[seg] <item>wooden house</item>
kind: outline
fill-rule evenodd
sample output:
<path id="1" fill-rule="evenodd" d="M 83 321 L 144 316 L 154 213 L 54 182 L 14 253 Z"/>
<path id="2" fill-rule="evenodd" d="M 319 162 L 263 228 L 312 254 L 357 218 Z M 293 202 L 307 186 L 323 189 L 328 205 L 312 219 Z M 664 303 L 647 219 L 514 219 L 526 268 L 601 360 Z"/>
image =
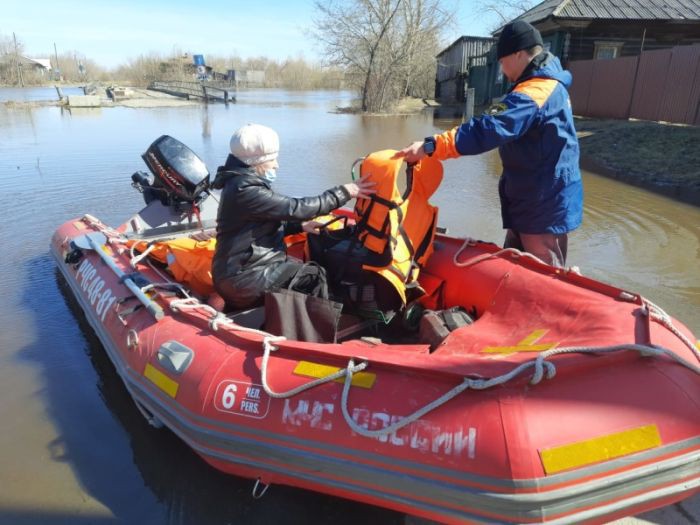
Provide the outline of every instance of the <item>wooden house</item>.
<path id="1" fill-rule="evenodd" d="M 627 56 L 637 56 L 643 51 L 671 48 L 680 45 L 700 43 L 700 2 L 696 0 L 545 0 L 516 18 L 530 23 L 541 32 L 546 47 L 565 63 L 576 60 L 616 58 Z M 494 35 L 500 34 L 500 29 Z"/>
<path id="2" fill-rule="evenodd" d="M 462 36 L 438 54 L 436 58 L 437 62 L 435 93 L 435 98 L 443 103 L 450 103 L 463 102 L 465 98 L 465 88 L 480 86 L 476 104 L 485 102 L 481 100 L 487 92 L 487 85 L 488 79 L 484 73 L 489 51 L 495 42 L 496 38 L 486 37 Z"/>

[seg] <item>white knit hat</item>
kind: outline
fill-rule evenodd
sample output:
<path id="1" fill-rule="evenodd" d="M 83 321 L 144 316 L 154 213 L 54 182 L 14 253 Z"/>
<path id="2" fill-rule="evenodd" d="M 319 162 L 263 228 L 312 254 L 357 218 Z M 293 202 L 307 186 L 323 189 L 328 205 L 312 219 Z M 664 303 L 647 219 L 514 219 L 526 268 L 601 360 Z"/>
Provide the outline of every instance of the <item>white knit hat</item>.
<path id="1" fill-rule="evenodd" d="M 247 124 L 233 133 L 230 142 L 230 148 L 231 154 L 249 166 L 255 166 L 277 158 L 279 150 L 279 138 L 277 133 L 269 127 L 257 124 Z"/>

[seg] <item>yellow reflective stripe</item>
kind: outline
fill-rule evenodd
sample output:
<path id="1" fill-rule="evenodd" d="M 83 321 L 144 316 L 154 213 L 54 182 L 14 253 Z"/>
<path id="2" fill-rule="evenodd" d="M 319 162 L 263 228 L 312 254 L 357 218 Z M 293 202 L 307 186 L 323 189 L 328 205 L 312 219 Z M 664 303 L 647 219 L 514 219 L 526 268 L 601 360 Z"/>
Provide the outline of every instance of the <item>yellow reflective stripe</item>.
<path id="1" fill-rule="evenodd" d="M 580 467 L 628 455 L 660 446 L 662 442 L 656 425 L 652 424 L 633 429 L 598 437 L 583 441 L 539 451 L 541 459 L 546 474 L 553 474 L 561 471 Z"/>
<path id="2" fill-rule="evenodd" d="M 82 231 L 86 229 L 87 227 L 83 222 L 79 221 L 75 221 L 74 223 L 73 221 L 73 225 L 77 230 Z"/>
<path id="3" fill-rule="evenodd" d="M 339 371 L 341 368 L 321 364 L 304 361 L 300 361 L 295 368 L 293 372 L 295 374 L 310 377 L 319 378 L 326 377 Z M 358 372 L 353 375 L 351 385 L 366 388 L 372 388 L 376 379 L 376 374 L 367 372 Z M 334 380 L 341 383 L 345 381 L 345 377 Z"/>
<path id="4" fill-rule="evenodd" d="M 530 334 L 525 338 L 518 343 L 518 345 L 532 345 L 544 336 L 549 330 L 543 329 L 537 329 Z"/>
<path id="5" fill-rule="evenodd" d="M 159 388 L 171 397 L 175 399 L 179 386 L 179 384 L 154 367 L 150 364 L 147 364 L 143 375 L 152 382 Z"/>
<path id="6" fill-rule="evenodd" d="M 519 352 L 542 352 L 556 347 L 559 343 L 548 343 L 536 344 L 549 331 L 546 329 L 536 329 L 515 345 L 511 346 L 485 347 L 482 351 L 482 353 L 486 353 L 509 354 Z"/>
<path id="7" fill-rule="evenodd" d="M 508 354 L 520 352 L 542 352 L 556 347 L 558 343 L 545 343 L 547 344 L 533 345 L 518 345 L 514 346 L 492 347 L 485 347 L 481 352 L 485 353 Z"/>
<path id="8" fill-rule="evenodd" d="M 696 347 L 699 351 L 700 349 L 700 340 L 696 341 Z"/>

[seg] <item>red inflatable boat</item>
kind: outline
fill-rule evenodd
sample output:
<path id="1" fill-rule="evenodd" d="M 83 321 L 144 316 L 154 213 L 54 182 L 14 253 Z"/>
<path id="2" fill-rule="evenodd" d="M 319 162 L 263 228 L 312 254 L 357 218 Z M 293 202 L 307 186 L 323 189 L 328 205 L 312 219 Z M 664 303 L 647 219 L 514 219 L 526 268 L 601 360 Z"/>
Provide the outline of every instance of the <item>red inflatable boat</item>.
<path id="1" fill-rule="evenodd" d="M 673 503 L 698 492 L 700 485 L 700 354 L 695 337 L 683 325 L 640 296 L 487 243 L 437 236 L 434 252 L 418 279 L 427 292 L 424 307 L 440 310 L 459 305 L 476 315 L 476 322 L 453 330 L 438 346 L 415 339 L 392 344 L 352 329 L 335 345 L 282 340 L 259 329 L 259 311 L 224 315 L 176 281 L 164 266 L 134 252 L 134 242 L 184 238 L 213 225 L 217 202 L 194 194 L 201 216 L 195 218 L 174 199 L 163 198 L 165 188 L 136 173 L 133 182 L 147 193 L 148 206 L 114 229 L 88 215 L 65 223 L 55 233 L 50 247 L 58 266 L 140 410 L 155 425 L 165 425 L 217 469 L 256 480 L 254 492 L 259 495 L 271 484 L 286 484 L 374 504 L 442 522 L 537 523 L 603 522 Z"/>

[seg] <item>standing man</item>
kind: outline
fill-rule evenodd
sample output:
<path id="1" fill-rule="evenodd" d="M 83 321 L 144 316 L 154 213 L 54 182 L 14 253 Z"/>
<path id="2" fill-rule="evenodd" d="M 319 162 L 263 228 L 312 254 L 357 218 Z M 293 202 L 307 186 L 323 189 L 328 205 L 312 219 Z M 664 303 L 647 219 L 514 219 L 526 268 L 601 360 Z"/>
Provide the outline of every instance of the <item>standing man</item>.
<path id="1" fill-rule="evenodd" d="M 504 247 L 526 251 L 555 266 L 564 266 L 567 253 L 568 233 L 578 227 L 582 220 L 583 190 L 579 167 L 579 150 L 567 88 L 571 83 L 571 74 L 563 69 L 557 57 L 545 51 L 540 33 L 526 21 L 516 21 L 504 26 L 497 44 L 497 54 L 503 73 L 514 85 L 502 101 L 492 107 L 483 115 L 448 131 L 414 143 L 397 153 L 409 162 L 417 162 L 425 155 L 434 156 L 442 160 L 465 155 L 476 155 L 498 147 L 503 166 L 499 187 L 503 227 L 507 230 Z"/>

